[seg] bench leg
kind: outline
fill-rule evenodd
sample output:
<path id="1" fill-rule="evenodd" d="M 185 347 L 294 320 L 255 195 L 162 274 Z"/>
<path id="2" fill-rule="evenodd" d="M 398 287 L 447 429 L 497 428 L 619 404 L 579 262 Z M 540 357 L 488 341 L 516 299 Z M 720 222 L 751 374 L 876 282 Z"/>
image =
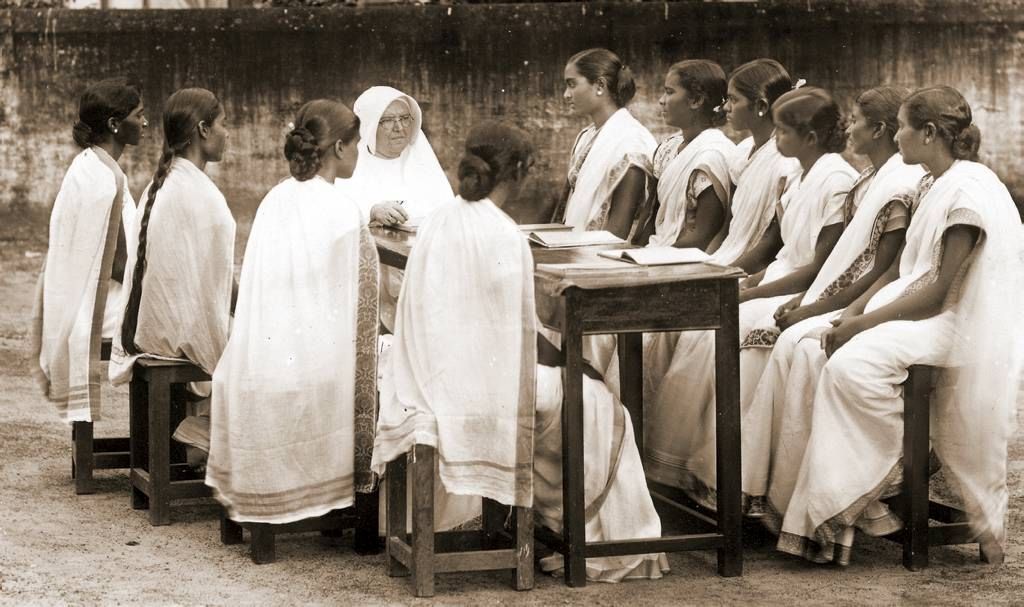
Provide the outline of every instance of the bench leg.
<path id="1" fill-rule="evenodd" d="M 513 522 L 517 555 L 517 566 L 515 571 L 513 584 L 515 589 L 519 591 L 533 589 L 535 584 L 534 577 L 534 554 L 533 531 L 534 521 L 532 508 L 516 507 L 513 510 Z"/>
<path id="2" fill-rule="evenodd" d="M 129 455 L 130 459 L 129 478 L 133 469 L 147 469 L 149 465 L 148 432 L 149 417 L 148 408 L 148 384 L 139 377 L 134 377 L 130 383 L 129 406 Z M 132 483 L 131 492 L 131 507 L 136 510 L 149 508 L 149 497 Z"/>
<path id="3" fill-rule="evenodd" d="M 354 551 L 360 555 L 368 555 L 379 554 L 380 546 L 378 534 L 379 522 L 379 501 L 380 489 L 379 484 L 377 489 L 368 494 L 356 493 L 354 506 L 356 518 L 354 534 Z"/>
<path id="4" fill-rule="evenodd" d="M 412 573 L 415 596 L 422 598 L 434 596 L 434 514 L 433 509 L 434 475 L 434 448 L 423 445 L 415 445 L 414 450 L 412 489 L 413 500 L 412 561 Z"/>
<path id="5" fill-rule="evenodd" d="M 385 542 L 387 575 L 391 577 L 404 577 L 409 575 L 409 570 L 392 555 L 391 538 L 397 538 L 404 542 L 408 541 L 407 537 L 408 533 L 406 521 L 406 514 L 407 457 L 404 455 L 387 464 L 385 486 L 387 500 L 386 505 L 386 531 Z"/>
<path id="6" fill-rule="evenodd" d="M 267 564 L 272 563 L 276 560 L 274 531 L 272 525 L 264 523 L 255 523 L 250 526 L 251 538 L 251 557 L 254 563 L 259 564 Z"/>
<path id="7" fill-rule="evenodd" d="M 904 427 L 903 456 L 905 501 L 906 507 L 904 512 L 903 563 L 906 569 L 916 571 L 926 568 L 928 563 L 929 493 L 929 402 L 928 385 L 931 371 L 912 367 L 904 388 Z"/>
<path id="8" fill-rule="evenodd" d="M 229 518 L 226 511 L 222 511 L 220 521 L 220 536 L 222 544 L 227 545 L 235 545 L 243 543 L 243 528 L 236 522 Z"/>
<path id="9" fill-rule="evenodd" d="M 482 514 L 483 548 L 490 548 L 499 538 L 501 533 L 504 529 L 504 523 L 509 511 L 508 507 L 488 498 L 482 498 Z"/>
<path id="10" fill-rule="evenodd" d="M 148 445 L 149 449 L 150 505 L 149 511 L 151 524 L 155 526 L 170 524 L 169 508 L 170 458 L 170 445 L 169 437 L 171 394 L 163 374 L 153 370 L 151 374 L 148 390 Z"/>
<path id="11" fill-rule="evenodd" d="M 79 421 L 72 424 L 73 451 L 72 460 L 72 476 L 75 481 L 75 491 L 79 495 L 95 493 L 95 485 L 93 477 L 93 472 L 95 467 L 94 448 L 94 427 L 92 422 L 85 422 Z"/>

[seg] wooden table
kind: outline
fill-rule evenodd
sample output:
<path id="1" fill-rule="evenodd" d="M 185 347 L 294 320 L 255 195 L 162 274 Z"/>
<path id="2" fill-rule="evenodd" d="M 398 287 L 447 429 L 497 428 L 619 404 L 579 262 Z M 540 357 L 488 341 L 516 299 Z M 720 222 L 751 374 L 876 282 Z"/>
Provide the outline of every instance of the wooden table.
<path id="1" fill-rule="evenodd" d="M 566 583 L 571 586 L 586 585 L 585 558 L 594 557 L 717 548 L 718 574 L 729 577 L 742 575 L 738 307 L 738 278 L 744 275 L 739 269 L 697 264 L 649 268 L 610 263 L 597 255 L 598 247 L 573 249 L 533 249 L 535 268 L 535 293 L 539 317 L 545 326 L 560 331 L 566 359 L 562 419 L 563 459 L 563 530 L 561 534 L 538 525 L 535 537 L 564 555 Z M 698 532 L 681 535 L 586 543 L 585 528 L 582 349 L 584 335 L 618 333 L 622 400 L 631 416 L 638 448 L 643 451 L 642 333 L 687 330 L 715 330 L 716 388 L 717 519 L 654 491 L 651 496 L 678 509 Z M 372 229 L 382 264 L 403 269 L 415 237 L 407 232 L 378 228 Z"/>

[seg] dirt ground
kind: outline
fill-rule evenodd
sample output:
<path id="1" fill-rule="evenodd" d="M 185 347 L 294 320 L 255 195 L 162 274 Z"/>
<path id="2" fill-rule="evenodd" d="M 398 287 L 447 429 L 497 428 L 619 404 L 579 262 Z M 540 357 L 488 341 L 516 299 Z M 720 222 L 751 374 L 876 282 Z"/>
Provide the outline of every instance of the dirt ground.
<path id="1" fill-rule="evenodd" d="M 125 471 L 98 472 L 98 493 L 76 497 L 70 477 L 70 433 L 30 379 L 27 352 L 32 289 L 45 245 L 45 226 L 16 224 L 0 217 L 0 605 L 45 604 L 338 604 L 342 605 L 425 604 L 412 598 L 406 580 L 386 577 L 383 556 L 359 557 L 351 550 L 351 536 L 331 540 L 314 534 L 279 539 L 276 564 L 257 566 L 248 559 L 247 546 L 224 546 L 219 543 L 216 505 L 200 501 L 172 509 L 173 525 L 151 528 L 144 513 L 131 510 Z M 672 572 L 659 581 L 636 581 L 616 585 L 592 584 L 582 589 L 567 589 L 560 579 L 538 573 L 536 590 L 516 594 L 503 572 L 438 576 L 435 604 L 613 605 L 634 604 L 895 604 L 1023 603 L 1024 501 L 1024 443 L 1018 435 L 1011 448 L 1010 544 L 1006 564 L 998 568 L 980 565 L 976 547 L 933 548 L 931 568 L 916 574 L 902 569 L 900 547 L 885 540 L 859 537 L 850 567 L 819 566 L 776 552 L 771 538 L 754 527 L 747 528 L 744 577 L 728 579 L 716 577 L 714 552 L 694 552 L 669 555 Z M 97 424 L 97 436 L 124 435 L 127 428 L 127 398 L 124 390 L 106 390 L 104 419 Z"/>

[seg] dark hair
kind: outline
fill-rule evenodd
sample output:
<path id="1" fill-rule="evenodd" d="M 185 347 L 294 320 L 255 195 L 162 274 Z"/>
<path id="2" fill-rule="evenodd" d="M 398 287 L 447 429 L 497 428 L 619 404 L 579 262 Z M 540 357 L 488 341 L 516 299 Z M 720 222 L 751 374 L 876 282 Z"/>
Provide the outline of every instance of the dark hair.
<path id="1" fill-rule="evenodd" d="M 339 102 L 327 99 L 318 99 L 306 103 L 300 108 L 295 120 L 293 129 L 285 136 L 284 155 L 289 162 L 289 169 L 292 176 L 300 182 L 313 178 L 320 169 L 323 155 L 339 140 L 347 144 L 359 134 L 360 119 L 346 106 Z"/>
<path id="2" fill-rule="evenodd" d="M 793 128 L 803 136 L 813 132 L 817 135 L 818 145 L 827 152 L 839 153 L 845 149 L 847 137 L 846 128 L 847 124 L 836 102 L 827 91 L 816 87 L 802 87 L 784 94 L 776 100 L 772 113 L 774 123 L 781 123 Z"/>
<path id="3" fill-rule="evenodd" d="M 904 101 L 909 125 L 915 129 L 921 129 L 929 122 L 935 125 L 939 137 L 946 142 L 953 157 L 957 159 L 977 160 L 981 139 L 980 131 L 973 123 L 971 108 L 960 92 L 949 86 L 934 86 L 914 92 Z"/>
<path id="4" fill-rule="evenodd" d="M 904 87 L 884 85 L 866 90 L 859 95 L 855 102 L 864 116 L 870 123 L 883 125 L 889 132 L 889 138 L 894 137 L 898 129 L 898 111 L 900 106 L 909 95 L 910 91 Z"/>
<path id="5" fill-rule="evenodd" d="M 704 115 L 712 126 L 723 126 L 726 121 L 726 114 L 723 107 L 727 90 L 727 83 L 724 71 L 719 64 L 706 60 L 685 60 L 674 64 L 669 68 L 668 73 L 677 77 L 681 86 L 693 97 L 699 96 L 702 100 L 701 109 Z"/>
<path id="6" fill-rule="evenodd" d="M 733 70 L 729 77 L 729 82 L 745 97 L 753 103 L 763 99 L 770 110 L 778 98 L 793 88 L 793 81 L 786 69 L 778 62 L 772 59 L 764 58 L 759 58 L 746 63 Z"/>
<path id="7" fill-rule="evenodd" d="M 459 196 L 468 201 L 477 201 L 487 196 L 497 184 L 510 179 L 521 177 L 530 166 L 534 153 L 534 147 L 526 132 L 518 128 L 499 122 L 487 122 L 474 127 L 467 136 L 464 155 L 458 167 L 459 187 Z"/>
<path id="8" fill-rule="evenodd" d="M 592 84 L 603 78 L 613 101 L 619 107 L 625 106 L 635 95 L 636 87 L 632 70 L 612 51 L 602 48 L 592 48 L 577 53 L 570 58 L 566 65 L 574 65 L 577 71 L 582 75 Z"/>
<path id="9" fill-rule="evenodd" d="M 150 185 L 141 221 L 136 262 L 132 278 L 131 289 L 122 324 L 121 345 L 128 354 L 140 353 L 134 342 L 142 293 L 143 276 L 146 268 L 146 258 L 148 225 L 157 193 L 162 186 L 170 170 L 174 157 L 184 152 L 190 146 L 200 121 L 211 125 L 222 113 L 221 103 L 212 92 L 201 88 L 188 88 L 178 90 L 169 97 L 165 105 L 162 120 L 164 141 L 162 154 Z"/>
<path id="10" fill-rule="evenodd" d="M 80 97 L 79 106 L 79 119 L 73 127 L 73 140 L 80 148 L 86 148 L 101 142 L 110 131 L 108 124 L 110 117 L 121 121 L 140 105 L 141 97 L 138 89 L 125 78 L 113 78 L 100 81 L 89 86 Z"/>

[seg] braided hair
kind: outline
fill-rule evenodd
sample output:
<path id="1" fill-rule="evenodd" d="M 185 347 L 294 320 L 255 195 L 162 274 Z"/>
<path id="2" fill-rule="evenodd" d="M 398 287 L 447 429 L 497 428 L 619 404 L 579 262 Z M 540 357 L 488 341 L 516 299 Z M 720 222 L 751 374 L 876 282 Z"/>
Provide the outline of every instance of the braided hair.
<path id="1" fill-rule="evenodd" d="M 140 227 L 136 264 L 134 268 L 130 293 L 123 320 L 121 339 L 123 349 L 129 354 L 141 353 L 135 342 L 142 291 L 143 278 L 146 267 L 147 235 L 152 209 L 157 195 L 169 173 L 175 156 L 181 155 L 193 142 L 199 122 L 212 124 L 222 112 L 221 103 L 212 92 L 201 88 L 186 88 L 174 92 L 166 102 L 162 121 L 164 140 L 163 150 L 155 173 L 149 187 Z"/>

